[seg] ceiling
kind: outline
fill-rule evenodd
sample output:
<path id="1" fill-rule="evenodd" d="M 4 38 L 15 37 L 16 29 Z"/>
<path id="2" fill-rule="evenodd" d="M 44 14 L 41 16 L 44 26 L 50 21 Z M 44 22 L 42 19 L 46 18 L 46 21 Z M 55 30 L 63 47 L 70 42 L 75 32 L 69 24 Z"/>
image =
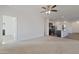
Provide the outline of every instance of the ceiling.
<path id="1" fill-rule="evenodd" d="M 72 21 L 79 20 L 79 5 L 59 5 L 55 8 L 59 11 L 56 13 L 54 12 L 50 14 L 49 18 L 51 19 L 49 20 L 63 20 Z"/>
<path id="2" fill-rule="evenodd" d="M 72 21 L 79 20 L 79 5 L 57 5 L 56 10 L 57 8 L 58 12 L 53 12 L 49 15 L 48 16 L 50 20 L 63 20 Z M 21 12 L 27 13 L 25 12 L 29 10 L 30 9 L 34 9 L 30 11 L 33 11 L 35 13 L 36 12 L 40 14 L 41 10 L 42 12 L 41 7 L 46 5 L 22 5 L 18 6 L 14 5 L 15 6 L 11 5 L 0 5 L 0 13 L 5 10 L 7 13 L 8 8 L 10 10 L 9 8 L 15 8 L 15 11 L 17 10 L 18 13 L 18 9 L 20 13 Z M 41 15 L 45 15 L 45 16 L 47 15 L 43 14 Z M 14 10 L 10 9 L 13 11 L 14 11 Z"/>

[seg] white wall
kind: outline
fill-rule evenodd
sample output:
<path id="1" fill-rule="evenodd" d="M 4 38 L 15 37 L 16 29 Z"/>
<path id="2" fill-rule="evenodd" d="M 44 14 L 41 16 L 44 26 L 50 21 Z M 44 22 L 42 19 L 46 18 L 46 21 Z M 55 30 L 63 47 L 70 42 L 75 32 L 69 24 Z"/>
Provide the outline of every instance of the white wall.
<path id="1" fill-rule="evenodd" d="M 72 22 L 72 32 L 75 33 L 79 33 L 79 23 L 75 23 L 77 22 L 76 21 Z"/>
<path id="2" fill-rule="evenodd" d="M 49 19 L 44 19 L 44 36 L 48 36 L 49 34 Z"/>
<path id="3" fill-rule="evenodd" d="M 29 5 L 31 6 L 28 5 L 26 6 L 6 6 L 6 7 L 3 11 L 3 15 L 8 15 L 17 17 L 17 28 L 18 26 L 17 30 L 18 28 L 17 32 L 18 30 L 17 36 L 18 34 L 18 40 L 26 40 L 38 37 L 44 36 L 44 20 L 41 16 L 40 11 L 40 6 L 33 6 Z"/>

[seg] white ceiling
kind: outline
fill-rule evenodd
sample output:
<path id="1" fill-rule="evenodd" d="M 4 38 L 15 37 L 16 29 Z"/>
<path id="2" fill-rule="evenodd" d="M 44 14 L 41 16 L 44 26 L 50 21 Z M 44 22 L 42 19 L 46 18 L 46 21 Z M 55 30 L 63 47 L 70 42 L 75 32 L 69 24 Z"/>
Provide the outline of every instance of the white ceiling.
<path id="1" fill-rule="evenodd" d="M 78 5 L 59 5 L 56 8 L 59 11 L 56 13 L 55 12 L 51 13 L 51 15 L 49 16 L 52 21 L 52 19 L 54 20 L 55 19 L 55 20 L 68 20 L 68 21 L 75 21 L 75 20 L 79 20 L 79 6 Z M 53 19 L 53 18 L 55 18 Z"/>
<path id="2" fill-rule="evenodd" d="M 79 5 L 57 5 L 56 9 L 58 10 L 58 12 L 53 12 L 48 16 L 50 20 L 68 20 L 68 21 L 75 21 L 75 20 L 79 20 Z M 23 5 L 17 6 L 15 5 L 15 6 L 10 5 L 8 6 L 8 5 L 4 5 L 4 6 L 3 5 L 0 5 L 0 13 L 5 10 L 7 12 L 7 10 L 8 8 L 15 8 L 15 12 L 17 10 L 18 11 L 19 10 L 20 12 L 24 12 L 25 13 L 26 11 L 28 11 L 29 8 L 31 9 L 34 8 L 32 11 L 36 12 L 35 11 L 38 12 L 40 14 L 40 12 L 42 11 L 41 8 L 42 6 L 44 6 L 44 5 L 34 5 L 32 6 L 32 5 L 24 5 L 24 6 Z M 11 9 L 13 12 L 14 10 Z M 36 10 L 34 11 L 34 10 Z M 39 10 L 39 11 L 38 11 Z M 44 15 L 44 14 L 43 14 Z"/>

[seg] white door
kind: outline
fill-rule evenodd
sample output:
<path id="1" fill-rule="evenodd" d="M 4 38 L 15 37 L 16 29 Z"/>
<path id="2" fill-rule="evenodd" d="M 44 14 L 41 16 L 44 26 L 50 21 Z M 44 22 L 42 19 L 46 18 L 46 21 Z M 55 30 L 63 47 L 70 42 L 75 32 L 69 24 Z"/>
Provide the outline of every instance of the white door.
<path id="1" fill-rule="evenodd" d="M 17 38 L 17 21 L 16 17 L 7 16 L 3 16 L 3 24 L 4 22 L 3 28 L 5 31 L 5 35 L 3 35 L 13 40 L 16 40 Z"/>

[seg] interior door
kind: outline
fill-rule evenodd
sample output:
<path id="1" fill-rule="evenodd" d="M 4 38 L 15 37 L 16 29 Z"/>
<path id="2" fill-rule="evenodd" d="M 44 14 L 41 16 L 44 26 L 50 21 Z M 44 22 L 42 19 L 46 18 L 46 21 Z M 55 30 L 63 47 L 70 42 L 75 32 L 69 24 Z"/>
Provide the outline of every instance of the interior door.
<path id="1" fill-rule="evenodd" d="M 3 20 L 4 26 L 3 24 L 3 29 L 5 33 L 4 36 L 6 36 L 10 38 L 11 39 L 16 40 L 17 38 L 17 21 L 16 17 L 7 16 L 3 16 Z"/>

